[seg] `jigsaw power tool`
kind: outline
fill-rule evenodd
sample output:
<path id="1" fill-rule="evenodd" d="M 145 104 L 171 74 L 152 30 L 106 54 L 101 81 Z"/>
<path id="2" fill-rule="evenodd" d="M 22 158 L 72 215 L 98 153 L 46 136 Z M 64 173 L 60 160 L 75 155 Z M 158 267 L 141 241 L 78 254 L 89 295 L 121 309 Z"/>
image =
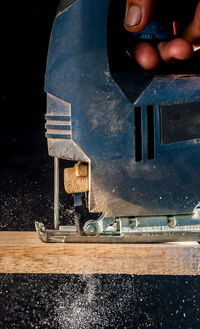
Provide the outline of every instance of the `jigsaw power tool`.
<path id="1" fill-rule="evenodd" d="M 123 26 L 124 13 L 126 4 L 124 0 L 61 0 L 51 35 L 46 74 L 45 90 L 47 94 L 46 133 L 49 155 L 54 157 L 54 229 L 46 229 L 42 223 L 36 222 L 36 226 L 40 239 L 45 242 L 139 242 L 200 241 L 200 186 L 199 182 L 200 172 L 200 84 L 199 51 L 188 61 L 171 65 L 161 64 L 157 70 L 151 73 L 143 71 L 128 55 L 131 44 L 137 38 L 126 31 Z M 74 196 L 74 226 L 60 226 L 59 211 L 59 160 L 66 161 L 64 172 L 64 183 L 66 192 Z M 175 10 L 171 16 L 164 9 L 163 18 L 165 30 L 175 21 L 181 21 L 180 10 Z M 141 37 L 155 40 L 157 36 L 148 30 Z M 73 167 L 67 168 L 69 160 L 75 163 Z M 181 5 L 183 10 L 187 4 L 183 1 Z M 171 32 L 163 34 L 170 39 Z M 158 17 L 162 16 L 160 7 Z M 195 7 L 195 2 L 190 5 Z"/>

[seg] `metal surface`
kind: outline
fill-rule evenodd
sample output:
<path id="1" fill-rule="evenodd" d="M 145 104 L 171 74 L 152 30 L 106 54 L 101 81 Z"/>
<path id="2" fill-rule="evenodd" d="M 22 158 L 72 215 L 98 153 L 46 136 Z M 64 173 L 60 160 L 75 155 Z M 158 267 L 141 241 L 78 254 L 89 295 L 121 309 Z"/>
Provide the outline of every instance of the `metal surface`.
<path id="1" fill-rule="evenodd" d="M 144 243 L 182 241 L 196 241 L 200 240 L 200 216 L 199 207 L 196 207 L 192 215 L 181 215 L 174 217 L 170 216 L 144 217 L 126 217 L 106 218 L 103 213 L 97 220 L 90 220 L 85 223 L 84 228 L 84 232 L 86 236 L 80 236 L 80 233 L 75 226 L 60 226 L 58 230 L 47 230 L 42 223 L 36 222 L 36 229 L 42 242 L 104 242 L 102 243 L 111 242 L 117 242 L 122 243 L 127 242 L 131 243 L 140 242 Z"/>
<path id="2" fill-rule="evenodd" d="M 54 157 L 54 228 L 57 229 L 58 229 L 59 225 L 59 159 L 56 157 Z"/>
<path id="3" fill-rule="evenodd" d="M 90 231 L 90 226 L 88 225 L 88 236 L 80 236 L 77 231 L 75 234 L 75 226 L 62 228 L 61 230 L 52 230 L 46 229 L 42 223 L 36 222 L 35 224 L 39 237 L 42 242 L 46 242 L 81 243 L 156 243 L 190 241 L 200 241 L 200 220 L 182 219 L 178 220 L 176 227 L 172 228 L 168 225 L 168 218 L 150 219 L 139 219 L 139 223 L 136 228 L 131 228 L 131 221 L 127 218 L 122 218 L 118 219 L 120 223 L 120 231 L 113 230 L 113 226 L 109 227 L 101 234 L 97 234 L 94 232 Z"/>
<path id="4" fill-rule="evenodd" d="M 118 233 L 117 232 L 117 227 L 113 227 L 113 230 L 110 231 L 109 229 L 110 225 L 114 226 L 113 225 L 115 222 L 116 221 L 115 218 L 105 218 L 105 215 L 103 214 L 95 221 L 91 220 L 86 222 L 84 226 L 84 231 L 86 234 L 93 235 L 104 233 L 108 228 L 109 233 L 110 232 Z"/>

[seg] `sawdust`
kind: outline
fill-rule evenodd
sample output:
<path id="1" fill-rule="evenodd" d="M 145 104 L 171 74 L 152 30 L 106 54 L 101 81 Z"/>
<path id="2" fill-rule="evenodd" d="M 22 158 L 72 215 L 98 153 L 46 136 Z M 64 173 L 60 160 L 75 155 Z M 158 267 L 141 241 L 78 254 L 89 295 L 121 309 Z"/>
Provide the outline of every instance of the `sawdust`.
<path id="1" fill-rule="evenodd" d="M 15 274 L 0 274 L 0 329 L 27 329 L 31 328 L 38 329 L 111 329 L 166 329 L 170 328 L 183 329 L 198 329 L 200 322 L 199 310 L 200 300 L 199 286 L 200 280 L 198 276 L 142 276 L 120 275 L 97 275 L 97 274 L 85 276 L 79 275 L 63 275 L 59 274 L 49 275 L 27 274 L 29 275 Z"/>
<path id="2" fill-rule="evenodd" d="M 130 311 L 134 318 L 134 311 L 132 307 L 137 301 L 138 290 L 131 277 L 127 281 L 127 276 L 123 277 L 121 276 L 120 282 L 113 280 L 112 276 L 110 277 L 110 281 L 104 279 L 104 276 L 94 275 L 89 275 L 85 276 L 80 276 L 75 284 L 72 282 L 64 284 L 57 293 L 55 303 L 54 312 L 56 315 L 56 320 L 60 329 L 94 329 L 113 328 L 117 329 L 121 328 L 125 329 L 130 327 Z M 151 322 L 151 318 L 147 314 L 146 321 L 146 327 L 150 326 Z"/>
<path id="3" fill-rule="evenodd" d="M 0 230 L 30 231 L 34 231 L 35 227 L 34 225 L 35 221 L 39 221 L 44 223 L 46 227 L 53 228 L 53 214 L 54 208 L 53 199 L 53 195 L 42 195 L 41 193 L 37 193 L 28 191 L 24 193 L 18 193 L 14 194 L 12 193 L 0 194 Z M 70 225 L 74 224 L 72 206 L 69 205 L 65 206 L 65 200 L 61 200 L 60 205 L 60 218 L 61 224 L 66 225 L 66 223 Z"/>
<path id="4" fill-rule="evenodd" d="M 18 176 L 13 174 L 10 179 L 6 178 L 9 177 L 7 171 L 5 171 L 3 179 L 1 181 L 1 185 L 3 193 L 0 193 L 0 230 L 10 230 L 35 231 L 35 221 L 43 222 L 45 226 L 50 228 L 53 227 L 53 212 L 54 206 L 53 202 L 54 198 L 53 193 L 53 180 L 49 172 L 49 168 L 43 168 L 41 171 L 41 175 L 40 179 L 36 179 L 36 177 L 29 177 L 29 175 Z M 69 225 L 73 224 L 73 219 L 72 208 L 73 202 L 70 196 L 66 197 L 63 186 L 61 186 L 60 199 L 60 219 L 62 225 Z"/>

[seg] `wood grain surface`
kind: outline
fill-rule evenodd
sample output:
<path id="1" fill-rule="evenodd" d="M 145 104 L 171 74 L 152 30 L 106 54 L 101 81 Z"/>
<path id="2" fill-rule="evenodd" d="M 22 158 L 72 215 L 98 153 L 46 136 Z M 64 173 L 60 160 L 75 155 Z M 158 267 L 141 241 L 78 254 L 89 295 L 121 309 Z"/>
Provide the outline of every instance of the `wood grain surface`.
<path id="1" fill-rule="evenodd" d="M 0 273 L 60 273 L 83 274 L 99 273 L 112 274 L 160 275 L 200 275 L 200 245 L 193 243 L 171 244 L 82 244 L 46 243 L 42 243 L 35 232 L 26 232 L 2 231 L 0 234 Z"/>

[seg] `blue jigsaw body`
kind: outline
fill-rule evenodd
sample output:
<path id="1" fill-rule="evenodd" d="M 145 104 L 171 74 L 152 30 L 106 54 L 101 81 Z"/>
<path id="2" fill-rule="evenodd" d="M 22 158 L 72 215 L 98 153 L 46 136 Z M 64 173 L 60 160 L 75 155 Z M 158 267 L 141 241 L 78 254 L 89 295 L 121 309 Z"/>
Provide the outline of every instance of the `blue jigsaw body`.
<path id="1" fill-rule="evenodd" d="M 107 20 L 110 0 L 77 0 L 71 2 L 60 11 L 55 20 L 50 41 L 46 74 L 45 89 L 47 96 L 46 133 L 49 155 L 60 159 L 78 161 L 89 164 L 89 190 L 87 194 L 87 205 L 90 213 L 104 213 L 106 217 L 127 216 L 164 216 L 191 215 L 200 200 L 200 189 L 199 185 L 200 167 L 200 77 L 196 75 L 172 75 L 160 76 L 154 75 L 147 85 L 134 100 L 130 100 L 115 80 L 110 71 L 107 49 Z M 137 37 L 150 39 L 149 35 L 158 40 L 169 38 L 169 31 L 152 21 Z"/>

